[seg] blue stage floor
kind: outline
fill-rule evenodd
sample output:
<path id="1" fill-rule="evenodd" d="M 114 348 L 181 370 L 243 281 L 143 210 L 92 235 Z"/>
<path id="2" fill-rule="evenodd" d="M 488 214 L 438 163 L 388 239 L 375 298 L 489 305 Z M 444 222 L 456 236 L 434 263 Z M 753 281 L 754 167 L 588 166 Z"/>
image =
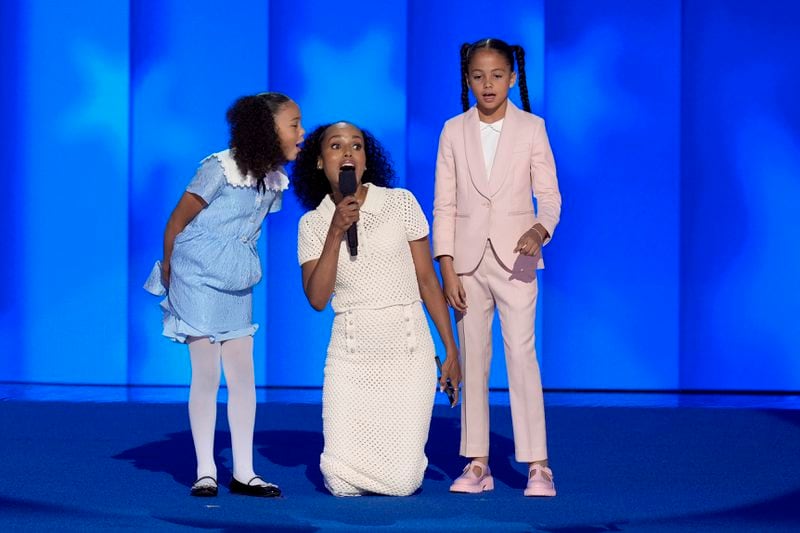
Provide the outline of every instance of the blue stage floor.
<path id="1" fill-rule="evenodd" d="M 506 392 L 492 393 L 491 460 L 496 490 L 478 495 L 450 495 L 448 487 L 465 463 L 458 455 L 459 414 L 437 399 L 426 452 L 430 462 L 421 491 L 407 498 L 369 497 L 342 499 L 329 496 L 322 482 L 318 461 L 322 447 L 320 390 L 260 389 L 254 442 L 256 471 L 283 487 L 284 497 L 268 501 L 232 495 L 225 488 L 230 478 L 230 442 L 224 405 L 219 406 L 215 447 L 221 488 L 218 498 L 203 501 L 187 495 L 194 475 L 194 456 L 185 402 L 188 389 L 179 387 L 86 387 L 3 384 L 0 393 L 0 531 L 348 531 L 493 531 L 583 533 L 607 531 L 760 531 L 800 531 L 800 412 L 797 395 L 764 395 L 547 392 L 548 442 L 559 495 L 551 499 L 524 498 L 525 466 L 514 461 L 513 438 Z"/>
<path id="2" fill-rule="evenodd" d="M 558 392 L 545 392 L 545 402 L 548 407 L 641 407 L 664 408 L 687 407 L 778 409 L 800 409 L 800 394 L 742 393 L 687 393 L 653 392 Z M 188 398 L 188 387 L 174 386 L 123 386 L 24 384 L 0 382 L 0 401 L 8 400 L 75 402 L 121 402 L 170 403 L 185 402 Z M 269 388 L 261 387 L 256 390 L 258 403 L 293 403 L 310 404 L 319 403 L 321 398 L 321 388 Z M 508 391 L 491 391 L 490 400 L 491 405 L 508 405 Z M 444 395 L 437 395 L 437 404 L 446 405 Z M 219 400 L 225 401 L 226 389 L 222 387 Z"/>

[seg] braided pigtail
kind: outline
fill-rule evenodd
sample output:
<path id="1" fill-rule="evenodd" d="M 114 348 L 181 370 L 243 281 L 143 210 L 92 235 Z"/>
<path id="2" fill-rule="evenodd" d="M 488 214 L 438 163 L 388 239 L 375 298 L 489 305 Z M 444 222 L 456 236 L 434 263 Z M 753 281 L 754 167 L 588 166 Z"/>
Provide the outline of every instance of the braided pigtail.
<path id="1" fill-rule="evenodd" d="M 463 43 L 460 50 L 461 68 L 461 84 L 462 88 L 461 97 L 463 111 L 467 111 L 470 107 L 469 96 L 469 87 L 467 79 L 468 73 L 469 52 L 471 47 L 471 44 Z"/>
<path id="2" fill-rule="evenodd" d="M 517 44 L 511 47 L 513 49 L 518 67 L 518 80 L 520 95 L 524 110 L 531 113 L 531 108 L 530 103 L 526 78 L 525 63 L 525 53 L 523 48 Z"/>

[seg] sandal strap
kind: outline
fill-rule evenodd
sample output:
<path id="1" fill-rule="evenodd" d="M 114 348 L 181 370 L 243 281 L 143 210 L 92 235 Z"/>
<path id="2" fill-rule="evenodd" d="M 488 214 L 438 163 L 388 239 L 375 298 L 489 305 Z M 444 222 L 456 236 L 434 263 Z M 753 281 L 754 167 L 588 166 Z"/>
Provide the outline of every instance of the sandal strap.
<path id="1" fill-rule="evenodd" d="M 211 476 L 206 475 L 208 476 L 203 476 L 199 478 L 194 482 L 193 486 L 195 486 L 201 481 L 205 479 L 209 479 L 209 480 L 213 481 L 214 485 L 218 485 L 217 480 Z"/>
<path id="2" fill-rule="evenodd" d="M 490 475 L 492 474 L 488 466 L 478 461 L 471 461 L 464 467 L 462 475 L 463 475 L 469 472 L 473 472 L 472 467 L 477 466 L 481 471 L 481 476 Z"/>
<path id="3" fill-rule="evenodd" d="M 543 475 L 549 477 L 552 482 L 553 475 L 552 471 L 549 467 L 538 464 L 534 464 L 533 466 L 529 467 L 528 478 L 531 479 L 535 475 L 535 471 L 538 470 L 542 476 Z"/>
<path id="4" fill-rule="evenodd" d="M 278 488 L 278 485 L 268 482 L 258 475 L 256 475 L 248 481 L 247 486 L 252 486 L 251 484 L 253 480 L 259 479 L 266 484 L 262 486 L 268 487 L 277 488 Z"/>

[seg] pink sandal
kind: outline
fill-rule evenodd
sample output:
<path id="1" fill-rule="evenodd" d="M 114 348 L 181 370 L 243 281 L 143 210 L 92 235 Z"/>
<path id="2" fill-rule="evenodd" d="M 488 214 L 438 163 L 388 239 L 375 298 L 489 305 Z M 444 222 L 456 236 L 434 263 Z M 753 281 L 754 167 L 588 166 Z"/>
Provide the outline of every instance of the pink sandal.
<path id="1" fill-rule="evenodd" d="M 552 497 L 556 495 L 553 479 L 553 475 L 551 469 L 545 466 L 539 464 L 535 464 L 530 467 L 527 485 L 524 491 L 524 496 Z"/>
<path id="2" fill-rule="evenodd" d="M 480 493 L 486 491 L 490 491 L 494 489 L 494 484 L 491 472 L 488 466 L 476 461 L 471 461 L 464 469 L 462 474 L 457 478 L 450 488 L 450 492 L 465 493 Z M 480 474 L 475 474 L 475 468 L 479 469 Z"/>

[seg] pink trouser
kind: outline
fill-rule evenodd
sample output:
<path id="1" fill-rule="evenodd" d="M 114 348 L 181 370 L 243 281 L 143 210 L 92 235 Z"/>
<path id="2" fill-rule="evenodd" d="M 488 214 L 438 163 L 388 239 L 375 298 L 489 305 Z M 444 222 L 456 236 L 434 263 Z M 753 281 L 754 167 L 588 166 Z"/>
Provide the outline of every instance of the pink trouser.
<path id="1" fill-rule="evenodd" d="M 464 314 L 456 313 L 457 325 L 460 345 L 463 386 L 461 419 L 462 425 L 460 455 L 471 458 L 489 456 L 489 417 L 488 384 L 492 353 L 491 331 L 495 305 L 500 316 L 507 369 L 516 460 L 520 462 L 542 461 L 547 458 L 545 421 L 541 381 L 534 343 L 535 336 L 534 329 L 537 295 L 536 260 L 521 255 L 511 270 L 503 266 L 488 242 L 480 263 L 473 272 L 459 276 L 465 291 L 468 309 Z"/>

